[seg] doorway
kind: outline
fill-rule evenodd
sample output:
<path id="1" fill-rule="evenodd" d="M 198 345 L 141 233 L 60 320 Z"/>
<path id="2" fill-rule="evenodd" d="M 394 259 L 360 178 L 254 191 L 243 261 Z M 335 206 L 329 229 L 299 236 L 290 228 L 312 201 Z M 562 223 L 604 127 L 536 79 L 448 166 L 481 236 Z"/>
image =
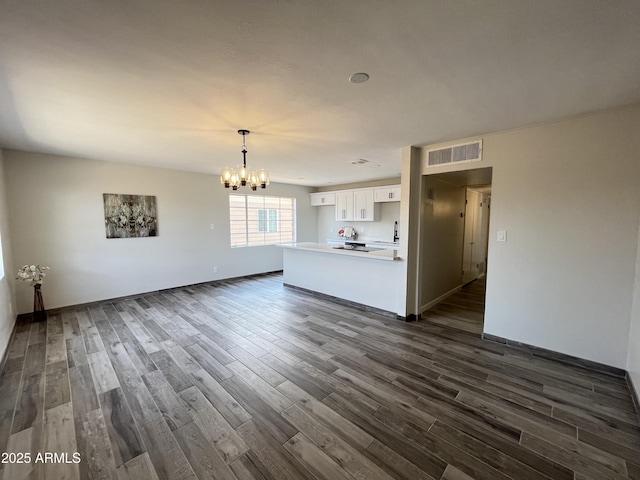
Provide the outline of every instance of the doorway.
<path id="1" fill-rule="evenodd" d="M 488 236 L 489 230 L 492 168 L 484 168 L 449 173 L 423 176 L 420 231 L 420 241 L 418 282 L 419 286 L 421 311 L 423 320 L 480 335 L 483 328 L 486 276 L 488 263 Z"/>
<path id="2" fill-rule="evenodd" d="M 488 230 L 490 210 L 490 186 L 484 186 L 475 188 L 467 187 L 465 194 L 464 233 L 462 267 L 462 285 L 466 285 L 479 278 L 484 277 L 486 270 L 488 242 Z"/>

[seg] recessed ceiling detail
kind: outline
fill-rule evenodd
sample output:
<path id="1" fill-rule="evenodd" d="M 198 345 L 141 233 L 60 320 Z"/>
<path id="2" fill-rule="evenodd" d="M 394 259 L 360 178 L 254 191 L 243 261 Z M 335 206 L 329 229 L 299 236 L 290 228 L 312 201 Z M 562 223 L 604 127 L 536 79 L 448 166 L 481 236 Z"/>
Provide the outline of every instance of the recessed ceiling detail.
<path id="1" fill-rule="evenodd" d="M 350 83 L 358 84 L 363 83 L 369 80 L 370 76 L 366 73 L 361 73 L 356 73 L 352 74 L 349 78 Z"/>

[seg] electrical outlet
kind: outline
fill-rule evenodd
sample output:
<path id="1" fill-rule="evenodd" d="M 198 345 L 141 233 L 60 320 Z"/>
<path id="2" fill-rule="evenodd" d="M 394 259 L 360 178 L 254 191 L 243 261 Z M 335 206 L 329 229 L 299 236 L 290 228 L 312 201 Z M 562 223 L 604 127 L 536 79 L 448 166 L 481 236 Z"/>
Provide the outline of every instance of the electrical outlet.
<path id="1" fill-rule="evenodd" d="M 218 271 L 218 266 L 214 266 L 213 269 L 214 273 L 217 273 Z"/>
<path id="2" fill-rule="evenodd" d="M 211 230 L 214 230 L 215 229 L 215 225 L 213 222 L 210 226 Z"/>

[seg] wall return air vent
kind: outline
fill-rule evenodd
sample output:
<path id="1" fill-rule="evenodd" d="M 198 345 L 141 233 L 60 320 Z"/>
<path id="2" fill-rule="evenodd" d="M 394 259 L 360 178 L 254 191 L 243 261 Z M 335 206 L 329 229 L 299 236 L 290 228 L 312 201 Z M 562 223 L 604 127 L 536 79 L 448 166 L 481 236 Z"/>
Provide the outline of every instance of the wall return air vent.
<path id="1" fill-rule="evenodd" d="M 453 163 L 476 161 L 480 161 L 482 154 L 482 139 L 471 143 L 455 145 L 446 148 L 428 151 L 428 166 L 436 166 Z"/>

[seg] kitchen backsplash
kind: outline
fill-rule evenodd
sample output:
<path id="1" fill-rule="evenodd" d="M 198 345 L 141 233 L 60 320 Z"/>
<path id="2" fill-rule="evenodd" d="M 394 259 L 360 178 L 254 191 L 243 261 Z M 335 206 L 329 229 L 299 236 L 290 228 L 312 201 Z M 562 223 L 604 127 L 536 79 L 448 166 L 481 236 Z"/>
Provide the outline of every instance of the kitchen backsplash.
<path id="1" fill-rule="evenodd" d="M 358 234 L 358 239 L 370 241 L 393 241 L 394 225 L 394 221 L 399 221 L 400 213 L 400 202 L 391 202 L 387 203 L 380 203 L 380 220 L 373 222 L 363 222 L 351 221 L 347 222 L 335 220 L 335 206 L 324 206 L 316 207 L 318 210 L 318 243 L 326 243 L 327 239 L 339 238 L 338 231 L 345 226 L 354 228 Z"/>

